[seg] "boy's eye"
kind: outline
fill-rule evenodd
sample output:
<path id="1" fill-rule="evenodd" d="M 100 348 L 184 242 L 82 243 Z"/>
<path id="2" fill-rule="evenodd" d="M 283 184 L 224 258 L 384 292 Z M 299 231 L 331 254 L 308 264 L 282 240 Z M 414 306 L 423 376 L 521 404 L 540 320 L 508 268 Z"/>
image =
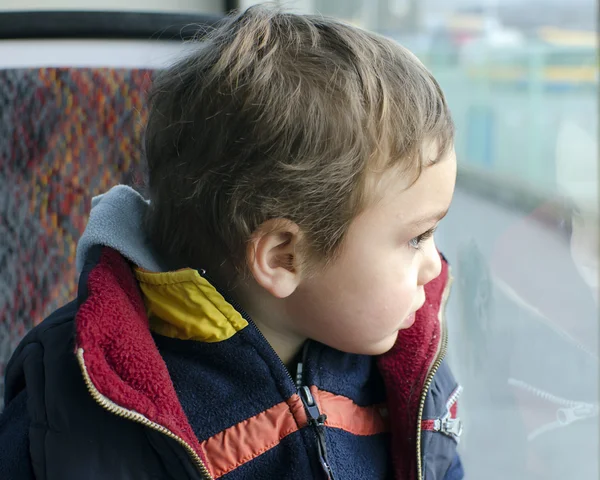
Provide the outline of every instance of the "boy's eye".
<path id="1" fill-rule="evenodd" d="M 421 248 L 423 243 L 427 241 L 428 239 L 432 238 L 435 231 L 436 227 L 435 227 L 413 238 L 409 241 L 409 245 L 413 248 L 415 249 L 419 249 Z"/>

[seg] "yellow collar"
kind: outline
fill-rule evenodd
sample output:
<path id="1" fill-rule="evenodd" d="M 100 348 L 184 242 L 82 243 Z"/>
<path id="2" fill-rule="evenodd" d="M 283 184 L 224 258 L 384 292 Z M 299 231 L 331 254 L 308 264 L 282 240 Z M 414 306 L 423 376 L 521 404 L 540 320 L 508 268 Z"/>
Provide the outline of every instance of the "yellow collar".
<path id="1" fill-rule="evenodd" d="M 151 330 L 166 337 L 212 343 L 227 340 L 247 326 L 247 322 L 235 308 L 227 302 L 212 285 L 195 270 L 185 269 L 171 272 L 153 273 L 136 267 L 135 274 L 143 294 Z"/>

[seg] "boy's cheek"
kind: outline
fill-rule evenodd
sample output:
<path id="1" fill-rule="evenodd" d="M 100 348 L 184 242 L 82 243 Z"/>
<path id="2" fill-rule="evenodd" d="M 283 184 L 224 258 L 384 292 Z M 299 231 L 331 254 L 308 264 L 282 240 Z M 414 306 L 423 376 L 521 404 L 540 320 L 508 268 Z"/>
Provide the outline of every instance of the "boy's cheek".
<path id="1" fill-rule="evenodd" d="M 294 321 L 301 330 L 303 335 L 326 344 L 337 349 L 354 353 L 375 355 L 385 352 L 394 345 L 397 334 L 407 316 L 417 307 L 422 295 L 417 286 L 415 276 L 403 272 L 398 266 L 379 273 L 372 271 L 363 272 L 359 269 L 347 273 L 335 281 L 332 275 L 324 283 L 323 278 L 309 286 L 305 285 L 300 296 L 295 297 L 291 307 L 294 311 Z"/>

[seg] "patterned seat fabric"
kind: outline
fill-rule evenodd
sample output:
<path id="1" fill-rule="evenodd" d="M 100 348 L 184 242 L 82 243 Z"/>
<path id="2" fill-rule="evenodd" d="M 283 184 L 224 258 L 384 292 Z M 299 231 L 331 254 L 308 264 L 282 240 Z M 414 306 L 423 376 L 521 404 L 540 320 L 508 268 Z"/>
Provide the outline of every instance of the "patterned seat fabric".
<path id="1" fill-rule="evenodd" d="M 39 69 L 0 70 L 0 408 L 3 397 L 4 370 L 12 352 L 27 331 L 54 310 L 74 298 L 76 287 L 75 256 L 76 244 L 86 224 L 92 197 L 119 183 L 137 185 L 141 183 L 142 135 L 147 114 L 144 98 L 151 81 L 152 71 L 144 70 L 46 68 Z"/>

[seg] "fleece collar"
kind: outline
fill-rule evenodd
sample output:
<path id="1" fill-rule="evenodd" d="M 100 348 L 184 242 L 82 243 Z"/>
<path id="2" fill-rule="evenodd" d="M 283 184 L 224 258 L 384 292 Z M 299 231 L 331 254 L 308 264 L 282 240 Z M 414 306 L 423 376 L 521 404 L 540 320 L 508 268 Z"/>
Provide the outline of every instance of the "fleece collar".
<path id="1" fill-rule="evenodd" d="M 90 271 L 87 280 L 87 296 L 76 315 L 76 349 L 82 361 L 84 373 L 101 395 L 125 409 L 139 413 L 149 420 L 164 427 L 187 443 L 206 464 L 206 457 L 179 402 L 166 366 L 156 347 L 151 334 L 146 308 L 135 277 L 127 260 L 117 252 L 109 248 L 103 248 L 99 263 Z M 440 313 L 448 276 L 448 265 L 443 261 L 442 274 L 425 287 L 427 302 L 416 314 L 415 324 L 410 329 L 401 331 L 396 346 L 377 361 L 385 383 L 392 431 L 392 456 L 397 480 L 416 477 L 416 443 L 417 421 L 420 398 L 427 374 L 438 352 L 440 343 Z"/>
<path id="2" fill-rule="evenodd" d="M 400 331 L 395 345 L 389 352 L 378 358 L 378 366 L 384 380 L 392 428 L 392 457 L 397 480 L 412 479 L 417 477 L 416 451 L 417 443 L 417 425 L 419 405 L 424 384 L 441 347 L 444 304 L 448 297 L 450 284 L 449 266 L 442 255 L 442 269 L 440 275 L 425 286 L 426 302 L 416 313 L 415 323 L 411 328 Z"/>

